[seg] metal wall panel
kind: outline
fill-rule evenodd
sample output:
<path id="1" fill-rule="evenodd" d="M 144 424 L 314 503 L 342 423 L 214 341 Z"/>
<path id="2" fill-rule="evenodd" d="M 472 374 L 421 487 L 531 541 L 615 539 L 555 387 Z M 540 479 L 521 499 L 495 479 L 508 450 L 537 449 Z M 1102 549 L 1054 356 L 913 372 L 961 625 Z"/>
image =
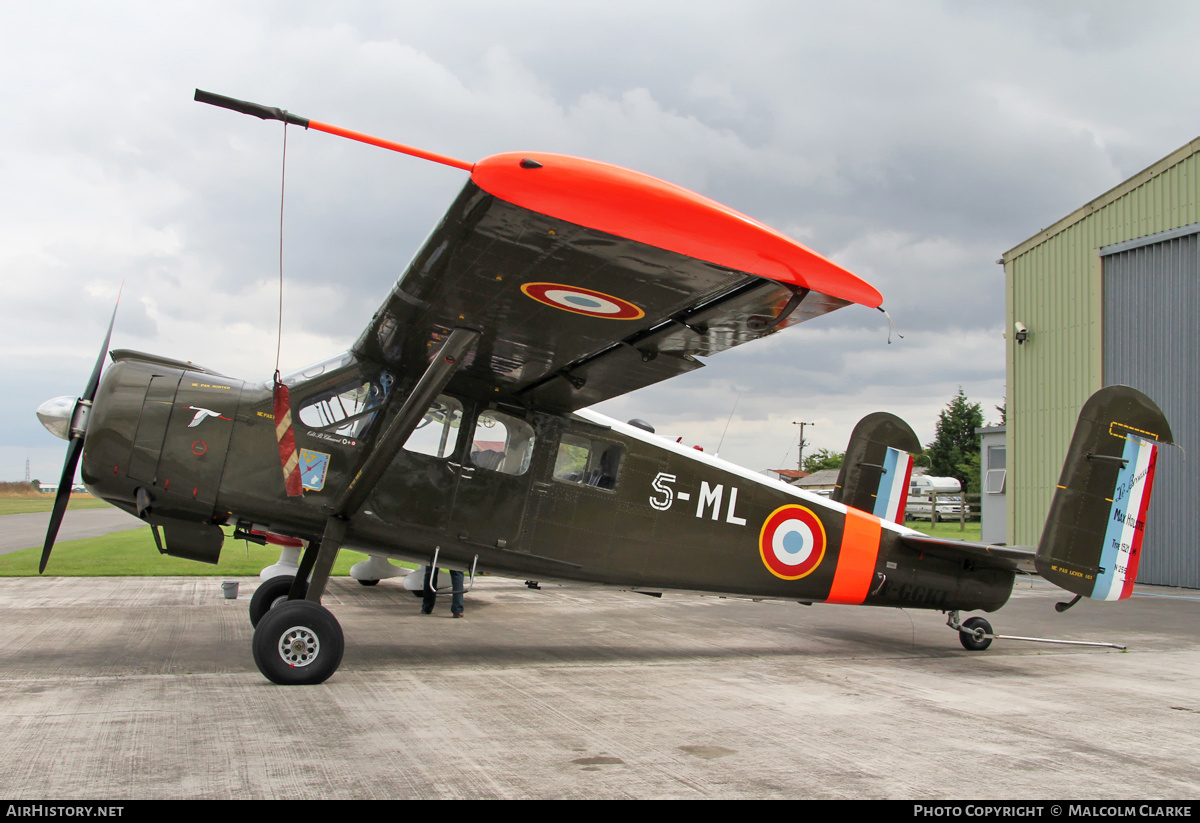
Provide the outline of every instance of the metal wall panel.
<path id="1" fill-rule="evenodd" d="M 1105 385 L 1126 384 L 1145 392 L 1158 403 L 1170 421 L 1176 441 L 1191 458 L 1191 465 L 1179 449 L 1161 448 L 1138 574 L 1138 582 L 1200 588 L 1200 553 L 1196 549 L 1196 536 L 1200 531 L 1200 473 L 1194 464 L 1200 443 L 1200 237 L 1195 233 L 1104 257 L 1104 305 Z"/>
<path id="2" fill-rule="evenodd" d="M 1100 248 L 1200 221 L 1200 138 L 1116 187 L 1006 253 L 1007 405 L 1009 476 L 1009 542 L 1032 546 L 1038 541 L 1077 416 L 1086 398 L 1104 384 L 1105 306 L 1111 302 L 1105 296 Z M 1013 340 L 1013 322 L 1022 321 L 1032 332 L 1029 341 L 1019 346 Z M 1174 367 L 1168 358 L 1156 367 L 1169 374 Z M 1188 344 L 1193 352 L 1200 344 L 1194 335 Z"/>

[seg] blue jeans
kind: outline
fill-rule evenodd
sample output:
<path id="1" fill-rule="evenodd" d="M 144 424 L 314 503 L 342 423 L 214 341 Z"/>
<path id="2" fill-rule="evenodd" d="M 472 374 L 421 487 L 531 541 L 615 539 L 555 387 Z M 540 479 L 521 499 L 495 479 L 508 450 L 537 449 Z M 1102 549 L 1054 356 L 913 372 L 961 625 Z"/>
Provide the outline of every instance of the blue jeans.
<path id="1" fill-rule="evenodd" d="M 422 612 L 426 614 L 432 613 L 437 598 L 436 585 L 437 587 L 438 570 L 426 566 Z M 450 574 L 452 593 L 451 610 L 453 614 L 461 614 L 464 610 L 463 600 L 464 578 L 464 572 L 451 570 Z"/>

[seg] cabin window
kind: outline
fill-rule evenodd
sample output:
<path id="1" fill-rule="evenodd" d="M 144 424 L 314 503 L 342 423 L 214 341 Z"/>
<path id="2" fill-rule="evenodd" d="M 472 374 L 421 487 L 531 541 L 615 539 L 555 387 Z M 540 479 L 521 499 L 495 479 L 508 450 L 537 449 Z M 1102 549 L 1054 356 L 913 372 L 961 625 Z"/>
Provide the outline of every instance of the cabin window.
<path id="1" fill-rule="evenodd" d="M 463 411 L 461 403 L 452 397 L 439 396 L 430 407 L 416 428 L 410 435 L 404 446 L 405 450 L 416 453 L 439 458 L 446 458 L 452 454 L 456 445 L 461 424 Z"/>
<path id="2" fill-rule="evenodd" d="M 615 487 L 623 451 L 622 445 L 566 433 L 561 438 L 556 459 L 553 475 L 557 480 L 611 490 Z"/>
<path id="3" fill-rule="evenodd" d="M 367 378 L 357 377 L 305 398 L 298 412 L 299 421 L 310 428 L 323 430 L 345 437 L 359 437 L 366 431 L 384 400 L 391 382 L 390 376 L 385 373 L 375 377 Z"/>
<path id="4" fill-rule="evenodd" d="M 485 411 L 479 415 L 473 436 L 470 457 L 473 464 L 480 468 L 512 475 L 522 475 L 528 470 L 536 437 L 531 426 L 519 418 L 497 411 Z"/>

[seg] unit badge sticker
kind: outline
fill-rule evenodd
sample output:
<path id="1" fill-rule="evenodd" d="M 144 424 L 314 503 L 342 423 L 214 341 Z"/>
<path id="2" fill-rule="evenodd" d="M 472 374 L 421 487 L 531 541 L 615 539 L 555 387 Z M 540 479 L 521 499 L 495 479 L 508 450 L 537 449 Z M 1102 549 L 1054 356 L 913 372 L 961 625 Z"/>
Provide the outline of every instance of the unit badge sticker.
<path id="1" fill-rule="evenodd" d="M 329 464 L 330 454 L 306 449 L 300 449 L 300 466 L 303 489 L 311 491 L 321 491 L 324 486 Z"/>
<path id="2" fill-rule="evenodd" d="M 824 556 L 827 542 L 826 532 L 820 519 L 807 507 L 792 504 L 779 507 L 766 519 L 761 530 L 759 542 L 762 561 L 770 572 L 781 579 L 794 580 L 807 576 L 819 566 Z"/>

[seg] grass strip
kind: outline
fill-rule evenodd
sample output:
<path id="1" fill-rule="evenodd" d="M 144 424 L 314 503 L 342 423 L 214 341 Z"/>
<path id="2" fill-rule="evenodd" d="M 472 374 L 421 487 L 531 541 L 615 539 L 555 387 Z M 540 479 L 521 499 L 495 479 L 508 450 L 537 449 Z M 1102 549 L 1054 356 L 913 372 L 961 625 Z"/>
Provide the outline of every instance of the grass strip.
<path id="1" fill-rule="evenodd" d="M 255 576 L 264 568 L 278 562 L 280 547 L 251 544 L 227 539 L 218 564 L 214 565 L 159 554 L 148 526 L 98 537 L 63 542 L 55 545 L 45 576 L 77 577 L 148 576 L 219 576 L 224 577 Z M 36 576 L 41 549 L 36 547 L 0 556 L 0 577 Z M 332 574 L 336 576 L 347 576 L 351 566 L 368 557 L 364 554 L 343 549 L 338 555 Z M 412 569 L 413 564 L 400 564 Z"/>
<path id="2" fill-rule="evenodd" d="M 0 516 L 14 514 L 34 513 L 51 511 L 54 500 L 53 494 L 36 497 L 0 498 Z M 71 496 L 68 505 L 68 510 L 105 508 L 111 506 L 106 502 L 88 495 Z"/>

